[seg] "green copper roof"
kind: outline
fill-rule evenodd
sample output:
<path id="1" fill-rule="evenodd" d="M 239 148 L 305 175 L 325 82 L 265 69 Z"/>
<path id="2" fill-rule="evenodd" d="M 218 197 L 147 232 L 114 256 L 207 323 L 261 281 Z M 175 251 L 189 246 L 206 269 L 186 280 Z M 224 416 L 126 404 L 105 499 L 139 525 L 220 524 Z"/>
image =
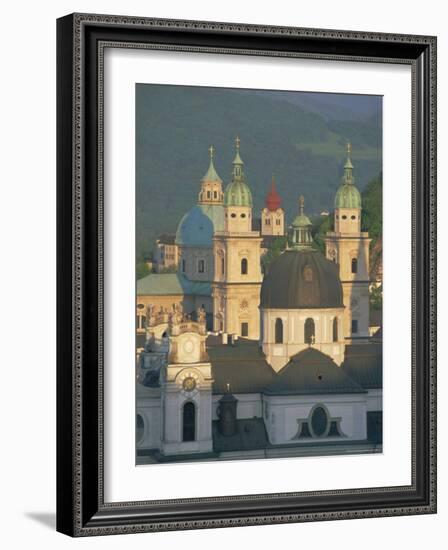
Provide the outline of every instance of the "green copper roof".
<path id="1" fill-rule="evenodd" d="M 210 158 L 210 162 L 209 167 L 207 172 L 202 179 L 203 182 L 212 182 L 216 181 L 218 182 L 222 182 L 222 181 L 215 169 L 213 161 L 214 152 L 214 148 L 212 145 L 209 149 Z"/>
<path id="2" fill-rule="evenodd" d="M 337 192 L 335 199 L 335 208 L 354 208 L 361 209 L 361 196 L 357 188 L 352 184 L 345 184 L 340 187 Z"/>
<path id="3" fill-rule="evenodd" d="M 292 247 L 295 249 L 301 249 L 310 248 L 312 244 L 311 228 L 312 224 L 310 220 L 304 213 L 304 198 L 302 195 L 299 199 L 299 214 L 295 218 L 292 223 L 292 234 L 291 238 L 292 242 Z"/>
<path id="4" fill-rule="evenodd" d="M 224 198 L 224 206 L 246 206 L 251 207 L 253 206 L 252 195 L 250 190 L 248 186 L 245 182 L 231 182 L 227 187 L 225 191 Z"/>
<path id="5" fill-rule="evenodd" d="M 253 205 L 252 195 L 249 187 L 246 182 L 243 167 L 244 164 L 239 153 L 239 145 L 240 141 L 238 137 L 236 140 L 236 145 L 237 149 L 235 158 L 233 162 L 232 180 L 225 190 L 224 199 L 224 206 L 245 206 L 252 207 Z"/>
<path id="6" fill-rule="evenodd" d="M 169 273 L 159 274 L 151 273 L 137 281 L 137 296 L 146 295 L 154 296 L 161 295 L 192 295 L 211 296 L 211 284 L 208 282 L 197 282 L 188 280 L 187 278 L 177 273 Z"/>
<path id="7" fill-rule="evenodd" d="M 342 183 L 337 192 L 335 199 L 335 208 L 354 208 L 361 209 L 361 196 L 355 185 L 355 180 L 353 176 L 353 165 L 351 159 L 351 144 L 347 143 L 347 159 L 344 165 L 344 174 L 342 178 Z"/>

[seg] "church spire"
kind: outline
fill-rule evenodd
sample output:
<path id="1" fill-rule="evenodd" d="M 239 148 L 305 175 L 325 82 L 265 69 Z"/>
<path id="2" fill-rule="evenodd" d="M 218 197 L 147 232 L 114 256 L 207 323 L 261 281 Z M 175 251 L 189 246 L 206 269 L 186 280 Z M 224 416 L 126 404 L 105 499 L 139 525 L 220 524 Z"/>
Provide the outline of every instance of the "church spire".
<path id="1" fill-rule="evenodd" d="M 311 222 L 308 217 L 304 212 L 304 208 L 305 200 L 302 194 L 299 199 L 299 213 L 294 220 L 292 224 L 292 248 L 298 250 L 311 248 L 313 240 L 311 234 Z"/>
<path id="2" fill-rule="evenodd" d="M 233 162 L 232 181 L 244 181 L 244 176 L 243 167 L 244 163 L 241 158 L 239 153 L 240 145 L 240 138 L 237 136 L 235 140 L 236 152 L 235 158 L 234 158 Z"/>
<path id="3" fill-rule="evenodd" d="M 348 140 L 347 145 L 347 157 L 346 161 L 344 165 L 344 170 L 343 183 L 349 185 L 354 184 L 353 171 L 353 165 L 351 159 L 351 153 L 352 147 L 350 142 Z"/>
<path id="4" fill-rule="evenodd" d="M 210 160 L 208 169 L 201 181 L 201 189 L 199 193 L 198 204 L 222 204 L 223 198 L 222 185 L 222 181 L 215 169 L 213 161 L 215 149 L 212 144 L 208 149 Z"/>
<path id="5" fill-rule="evenodd" d="M 222 182 L 221 178 L 220 178 L 215 169 L 213 161 L 215 149 L 213 145 L 211 145 L 208 150 L 210 158 L 209 167 L 207 172 L 202 179 L 203 182 L 210 182 L 217 181 Z"/>
<path id="6" fill-rule="evenodd" d="M 265 203 L 268 210 L 273 211 L 277 210 L 281 205 L 281 199 L 276 189 L 276 183 L 274 175 L 272 175 L 271 188 L 266 198 Z"/>

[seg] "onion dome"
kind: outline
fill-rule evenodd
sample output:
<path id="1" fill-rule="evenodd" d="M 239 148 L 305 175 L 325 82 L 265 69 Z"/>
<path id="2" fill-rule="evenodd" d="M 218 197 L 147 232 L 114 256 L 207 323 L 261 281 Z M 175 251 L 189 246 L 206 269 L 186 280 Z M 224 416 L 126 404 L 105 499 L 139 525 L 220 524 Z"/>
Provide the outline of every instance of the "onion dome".
<path id="1" fill-rule="evenodd" d="M 239 153 L 239 148 L 240 140 L 237 136 L 236 141 L 236 155 L 233 163 L 232 180 L 226 188 L 224 196 L 224 206 L 228 207 L 231 206 L 241 206 L 252 207 L 253 204 L 251 191 L 245 180 L 245 177 L 243 169 L 244 164 Z"/>
<path id="2" fill-rule="evenodd" d="M 284 251 L 270 266 L 268 274 L 264 278 L 261 289 L 261 307 L 279 309 L 338 308 L 343 307 L 343 299 L 342 288 L 339 277 L 337 264 L 328 260 L 318 251 L 312 247 L 311 224 L 309 219 L 304 213 L 304 198 L 300 196 L 299 205 L 299 213 L 292 225 L 292 248 Z"/>
<path id="3" fill-rule="evenodd" d="M 342 178 L 342 184 L 337 191 L 335 199 L 335 208 L 354 208 L 361 209 L 361 195 L 355 185 L 355 181 L 353 175 L 353 165 L 351 161 L 351 144 L 347 143 L 347 159 L 344 166 L 344 174 Z"/>
<path id="4" fill-rule="evenodd" d="M 276 187 L 274 175 L 272 178 L 271 189 L 267 196 L 265 201 L 266 207 L 269 211 L 274 211 L 281 207 L 281 198 L 277 192 Z"/>

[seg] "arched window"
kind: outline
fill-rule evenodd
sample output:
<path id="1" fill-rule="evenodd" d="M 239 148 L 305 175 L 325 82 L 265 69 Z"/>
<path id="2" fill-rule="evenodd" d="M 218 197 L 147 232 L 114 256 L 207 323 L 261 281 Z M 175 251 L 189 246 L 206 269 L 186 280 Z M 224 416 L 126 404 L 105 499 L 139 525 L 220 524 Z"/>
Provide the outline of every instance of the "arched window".
<path id="1" fill-rule="evenodd" d="M 305 322 L 304 331 L 304 337 L 305 343 L 310 344 L 314 344 L 315 340 L 315 324 L 313 319 L 311 318 L 307 318 Z"/>
<path id="2" fill-rule="evenodd" d="M 205 261 L 204 259 L 200 259 L 198 262 L 198 273 L 204 273 L 205 271 Z"/>
<path id="3" fill-rule="evenodd" d="M 351 271 L 354 275 L 355 274 L 358 272 L 358 262 L 357 258 L 353 258 L 351 262 Z"/>
<path id="4" fill-rule="evenodd" d="M 248 262 L 246 258 L 243 258 L 241 261 L 241 274 L 246 275 L 248 272 Z"/>
<path id="5" fill-rule="evenodd" d="M 223 276 L 225 273 L 225 262 L 224 258 L 221 258 L 221 272 Z"/>
<path id="6" fill-rule="evenodd" d="M 283 324 L 282 319 L 278 318 L 277 318 L 275 322 L 275 342 L 276 344 L 283 343 Z"/>
<path id="7" fill-rule="evenodd" d="M 338 320 L 336 316 L 333 320 L 333 342 L 337 342 L 338 340 Z"/>
<path id="8" fill-rule="evenodd" d="M 144 422 L 143 418 L 140 414 L 136 414 L 136 439 L 137 443 L 141 441 L 143 437 L 144 433 Z"/>
<path id="9" fill-rule="evenodd" d="M 194 441 L 196 437 L 195 431 L 196 425 L 196 409 L 194 403 L 189 401 L 184 404 L 183 409 L 183 428 L 182 441 Z"/>

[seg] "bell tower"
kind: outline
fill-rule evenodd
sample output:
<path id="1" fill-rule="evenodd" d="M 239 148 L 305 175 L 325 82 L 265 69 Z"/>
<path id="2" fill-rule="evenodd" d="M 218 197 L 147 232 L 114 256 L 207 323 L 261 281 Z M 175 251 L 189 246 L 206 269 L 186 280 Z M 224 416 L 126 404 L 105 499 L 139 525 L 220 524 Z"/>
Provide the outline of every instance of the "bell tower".
<path id="1" fill-rule="evenodd" d="M 284 236 L 285 232 L 284 221 L 284 211 L 281 207 L 281 199 L 276 189 L 276 183 L 273 175 L 272 179 L 270 192 L 268 194 L 265 201 L 265 206 L 261 212 L 261 235 L 266 236 Z"/>
<path id="2" fill-rule="evenodd" d="M 261 246 L 262 239 L 257 231 L 252 231 L 252 195 L 244 174 L 244 164 L 239 153 L 240 139 L 236 137 L 236 154 L 233 163 L 232 178 L 224 193 L 224 231 L 215 232 L 213 240 L 214 265 L 215 269 L 212 285 L 213 310 L 214 314 L 214 330 L 247 338 L 258 340 L 260 331 L 259 310 L 260 292 L 262 277 L 260 264 Z"/>
<path id="3" fill-rule="evenodd" d="M 344 174 L 339 188 L 336 194 L 334 208 L 334 232 L 328 232 L 325 239 L 326 249 L 326 257 L 339 265 L 339 275 L 343 289 L 344 313 L 344 336 L 348 339 L 363 339 L 369 337 L 369 313 L 370 309 L 369 298 L 369 247 L 371 240 L 367 232 L 361 232 L 361 219 L 362 205 L 361 196 L 355 184 L 351 154 L 351 144 L 347 143 L 347 157 L 344 167 Z"/>

